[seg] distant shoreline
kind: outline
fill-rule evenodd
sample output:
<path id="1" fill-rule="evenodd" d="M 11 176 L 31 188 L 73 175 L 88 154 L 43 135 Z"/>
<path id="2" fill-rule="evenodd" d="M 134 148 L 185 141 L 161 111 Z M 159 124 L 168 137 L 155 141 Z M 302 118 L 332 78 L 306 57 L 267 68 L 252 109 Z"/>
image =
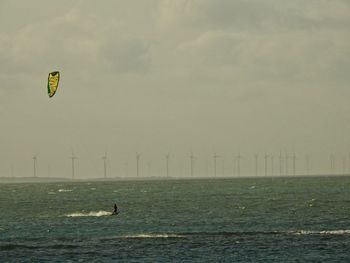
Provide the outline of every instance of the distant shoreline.
<path id="1" fill-rule="evenodd" d="M 101 178 L 83 178 L 75 179 L 59 177 L 0 177 L 0 184 L 13 183 L 58 183 L 60 182 L 65 183 L 88 182 L 93 182 L 126 181 L 153 181 L 182 180 L 215 180 L 246 179 L 283 179 L 313 178 L 322 177 L 330 177 L 334 178 L 339 177 L 346 177 L 350 176 L 349 174 L 330 175 L 324 174 L 318 174 L 314 175 L 278 176 L 252 176 L 230 177 L 167 177 L 123 177 Z"/>

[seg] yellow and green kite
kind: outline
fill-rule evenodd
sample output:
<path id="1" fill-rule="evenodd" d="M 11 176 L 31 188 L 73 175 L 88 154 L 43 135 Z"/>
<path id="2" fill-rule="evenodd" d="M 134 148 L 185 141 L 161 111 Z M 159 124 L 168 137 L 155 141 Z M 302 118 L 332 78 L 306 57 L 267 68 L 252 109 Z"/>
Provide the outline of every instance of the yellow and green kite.
<path id="1" fill-rule="evenodd" d="M 59 82 L 60 77 L 60 73 L 58 71 L 54 71 L 54 72 L 49 73 L 48 78 L 48 94 L 50 98 L 54 96 L 57 90 Z"/>

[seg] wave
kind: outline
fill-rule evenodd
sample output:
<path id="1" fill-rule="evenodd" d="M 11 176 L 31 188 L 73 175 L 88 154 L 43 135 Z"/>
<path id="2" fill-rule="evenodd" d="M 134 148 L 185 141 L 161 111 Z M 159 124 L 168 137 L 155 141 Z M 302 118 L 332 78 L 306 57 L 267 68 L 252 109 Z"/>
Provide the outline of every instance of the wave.
<path id="1" fill-rule="evenodd" d="M 350 230 L 329 230 L 315 231 L 302 230 L 298 231 L 295 231 L 294 234 L 301 235 L 350 235 Z"/>
<path id="2" fill-rule="evenodd" d="M 59 189 L 58 192 L 71 192 L 74 190 L 68 189 Z"/>
<path id="3" fill-rule="evenodd" d="M 128 239 L 165 238 L 184 238 L 197 236 L 208 237 L 240 237 L 249 236 L 268 235 L 273 236 L 304 235 L 350 235 L 350 230 L 333 230 L 311 231 L 301 230 L 299 231 L 254 231 L 242 232 L 236 231 L 238 232 L 191 232 L 169 233 L 146 233 L 127 235 L 123 236 L 111 237 L 113 239 L 117 238 Z"/>
<path id="4" fill-rule="evenodd" d="M 21 250 L 25 249 L 36 250 L 41 248 L 50 249 L 72 249 L 77 248 L 80 246 L 69 244 L 62 244 L 36 245 L 31 245 L 21 244 L 15 243 L 17 244 L 11 243 L 0 244 L 0 251 L 2 250 L 6 251 L 19 249 Z"/>
<path id="5" fill-rule="evenodd" d="M 82 212 L 76 212 L 64 215 L 67 217 L 96 217 L 107 216 L 111 216 L 112 214 L 112 212 L 104 211 L 101 210 L 101 211 Z"/>
<path id="6" fill-rule="evenodd" d="M 150 238 L 148 239 L 157 238 L 182 238 L 186 236 L 180 234 L 162 233 L 157 233 L 159 234 L 153 233 L 154 234 L 149 233 L 151 234 L 140 234 L 130 235 L 122 236 L 119 238 L 132 239 L 143 239 Z"/>

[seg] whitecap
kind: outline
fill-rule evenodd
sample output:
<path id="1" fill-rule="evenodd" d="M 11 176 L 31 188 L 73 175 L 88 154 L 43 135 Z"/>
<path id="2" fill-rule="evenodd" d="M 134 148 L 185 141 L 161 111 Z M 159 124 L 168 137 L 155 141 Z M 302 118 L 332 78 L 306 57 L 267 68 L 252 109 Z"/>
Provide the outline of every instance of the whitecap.
<path id="1" fill-rule="evenodd" d="M 64 215 L 67 217 L 95 217 L 108 216 L 112 215 L 112 213 L 107 211 L 102 211 L 103 210 L 99 211 L 83 212 L 76 212 Z"/>
<path id="2" fill-rule="evenodd" d="M 350 234 L 350 230 L 332 230 L 330 231 L 320 231 L 321 236 L 323 234 L 339 235 L 341 235 Z"/>
<path id="3" fill-rule="evenodd" d="M 74 190 L 68 189 L 59 189 L 58 192 L 70 192 Z"/>
<path id="4" fill-rule="evenodd" d="M 159 234 L 141 234 L 129 235 L 123 236 L 120 238 L 140 239 L 145 238 L 180 238 L 184 237 L 183 235 L 175 234 L 161 233 L 157 233 Z"/>
<path id="5" fill-rule="evenodd" d="M 348 229 L 344 230 L 330 230 L 314 231 L 302 230 L 295 232 L 295 234 L 300 235 L 348 235 L 350 234 L 350 230 L 346 230 Z"/>

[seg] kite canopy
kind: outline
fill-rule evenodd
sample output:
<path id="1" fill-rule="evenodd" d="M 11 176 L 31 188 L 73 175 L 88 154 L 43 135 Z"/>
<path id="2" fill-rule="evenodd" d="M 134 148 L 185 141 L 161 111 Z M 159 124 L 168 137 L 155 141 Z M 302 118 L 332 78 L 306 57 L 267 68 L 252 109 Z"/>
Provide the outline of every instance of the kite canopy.
<path id="1" fill-rule="evenodd" d="M 54 72 L 49 73 L 48 78 L 48 94 L 50 98 L 54 96 L 58 87 L 60 77 L 60 73 L 58 71 L 54 71 Z"/>

